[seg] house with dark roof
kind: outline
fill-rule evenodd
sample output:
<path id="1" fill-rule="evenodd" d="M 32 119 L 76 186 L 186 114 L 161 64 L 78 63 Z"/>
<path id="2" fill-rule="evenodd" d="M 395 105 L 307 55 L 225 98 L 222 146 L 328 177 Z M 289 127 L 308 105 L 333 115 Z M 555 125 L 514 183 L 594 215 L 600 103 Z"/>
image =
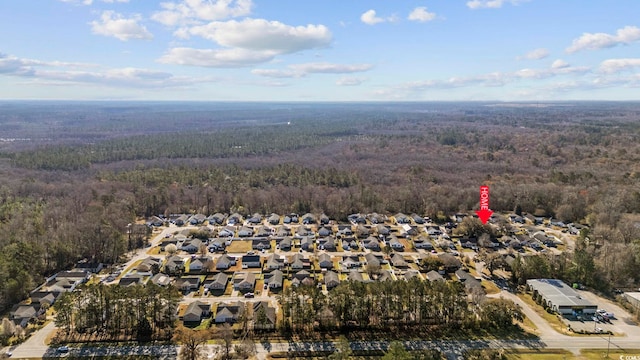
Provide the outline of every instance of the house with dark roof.
<path id="1" fill-rule="evenodd" d="M 272 225 L 276 225 L 280 223 L 280 216 L 277 214 L 273 213 L 267 218 L 267 222 Z"/>
<path id="2" fill-rule="evenodd" d="M 240 291 L 244 292 L 248 292 L 253 291 L 255 287 L 256 277 L 255 273 L 251 272 L 236 272 L 233 279 L 234 283 L 234 289 Z"/>
<path id="3" fill-rule="evenodd" d="M 151 257 L 147 257 L 137 266 L 136 271 L 142 273 L 150 273 L 154 274 L 158 273 L 161 267 L 161 262 L 163 261 L 159 258 Z"/>
<path id="4" fill-rule="evenodd" d="M 227 218 L 227 225 L 235 225 L 242 224 L 244 220 L 244 219 L 241 214 L 235 213 L 234 213 Z"/>
<path id="5" fill-rule="evenodd" d="M 441 253 L 437 255 L 441 261 L 442 261 L 445 272 L 450 273 L 452 273 L 456 271 L 460 268 L 462 264 L 458 258 L 457 258 L 451 254 L 447 253 Z"/>
<path id="6" fill-rule="evenodd" d="M 328 216 L 327 215 L 323 213 L 319 218 L 320 224 L 325 225 L 329 224 L 330 220 Z"/>
<path id="7" fill-rule="evenodd" d="M 404 245 L 394 236 L 393 235 L 389 241 L 389 246 L 393 249 L 397 251 L 404 251 Z"/>
<path id="8" fill-rule="evenodd" d="M 292 241 L 291 237 L 287 236 L 280 241 L 278 245 L 280 250 L 285 251 L 290 251 L 292 246 Z"/>
<path id="9" fill-rule="evenodd" d="M 371 235 L 371 229 L 368 227 L 362 224 L 358 224 L 356 227 L 356 236 L 361 239 L 367 238 L 367 237 Z"/>
<path id="10" fill-rule="evenodd" d="M 18 305 L 14 307 L 10 313 L 10 319 L 14 324 L 25 328 L 32 319 L 34 319 L 41 314 L 41 307 L 39 303 L 34 303 L 26 305 Z"/>
<path id="11" fill-rule="evenodd" d="M 254 232 L 253 228 L 252 228 L 249 226 L 244 226 L 239 230 L 238 231 L 238 236 L 241 237 L 249 237 L 253 236 Z"/>
<path id="12" fill-rule="evenodd" d="M 201 280 L 199 276 L 189 276 L 187 277 L 183 277 L 176 279 L 175 283 L 175 287 L 184 293 L 186 293 L 198 290 L 201 284 Z"/>
<path id="13" fill-rule="evenodd" d="M 210 278 L 206 279 L 204 283 L 204 286 L 210 290 L 215 291 L 224 291 L 226 288 L 229 279 L 229 275 L 226 274 L 222 272 L 221 272 Z"/>
<path id="14" fill-rule="evenodd" d="M 199 225 L 203 223 L 207 218 L 205 215 L 201 214 L 194 214 L 196 215 L 192 215 L 188 220 L 188 223 L 195 226 L 195 225 Z"/>
<path id="15" fill-rule="evenodd" d="M 377 224 L 376 227 L 375 227 L 378 234 L 386 237 L 386 236 L 390 235 L 391 232 L 389 227 L 388 227 L 383 224 Z"/>
<path id="16" fill-rule="evenodd" d="M 217 308 L 215 317 L 214 322 L 219 324 L 222 323 L 228 323 L 232 324 L 237 322 L 245 311 L 245 304 L 242 302 L 236 302 L 232 303 L 223 303 L 219 304 Z"/>
<path id="17" fill-rule="evenodd" d="M 137 274 L 129 274 L 126 276 L 119 279 L 118 285 L 123 286 L 143 285 L 143 278 L 141 275 Z"/>
<path id="18" fill-rule="evenodd" d="M 422 249 L 429 250 L 429 251 L 434 249 L 433 245 L 430 240 L 423 236 L 417 237 L 419 238 L 414 239 L 414 245 L 416 249 Z"/>
<path id="19" fill-rule="evenodd" d="M 366 253 L 365 255 L 365 259 L 367 263 L 367 265 L 371 265 L 372 266 L 377 267 L 381 266 L 381 262 L 379 258 L 375 255 L 372 253 Z"/>
<path id="20" fill-rule="evenodd" d="M 301 237 L 313 236 L 314 235 L 310 228 L 307 227 L 307 226 L 301 225 L 303 226 L 299 226 L 296 230 L 296 236 Z"/>
<path id="21" fill-rule="evenodd" d="M 192 254 L 198 252 L 200 248 L 203 244 L 202 240 L 195 238 L 194 239 L 190 239 L 186 241 L 182 244 L 181 250 L 185 251 Z"/>
<path id="22" fill-rule="evenodd" d="M 414 213 L 410 215 L 412 219 L 416 224 L 425 224 L 426 222 L 424 218 Z"/>
<path id="23" fill-rule="evenodd" d="M 309 269 L 311 268 L 311 264 L 309 259 L 304 257 L 304 255 L 300 253 L 297 253 L 293 255 L 289 261 L 290 267 L 292 270 Z"/>
<path id="24" fill-rule="evenodd" d="M 219 270 L 226 270 L 230 268 L 231 266 L 235 266 L 236 262 L 236 258 L 225 254 L 218 258 L 216 265 L 216 269 Z"/>
<path id="25" fill-rule="evenodd" d="M 284 259 L 278 254 L 274 253 L 269 256 L 267 260 L 265 265 L 265 269 L 269 271 L 274 270 L 279 270 L 283 268 L 284 266 Z"/>
<path id="26" fill-rule="evenodd" d="M 255 230 L 255 232 L 254 236 L 257 237 L 268 237 L 272 235 L 273 233 L 273 229 L 269 227 L 265 226 L 258 226 Z"/>
<path id="27" fill-rule="evenodd" d="M 209 215 L 208 221 L 210 225 L 221 225 L 223 224 L 226 217 L 226 216 L 220 213 L 216 213 L 210 216 Z"/>
<path id="28" fill-rule="evenodd" d="M 152 226 L 159 227 L 164 225 L 164 220 L 160 218 L 157 216 L 153 216 L 149 218 L 148 218 L 146 222 L 147 227 L 148 226 Z"/>
<path id="29" fill-rule="evenodd" d="M 181 274 L 185 269 L 184 259 L 179 256 L 174 255 L 166 259 L 166 261 L 164 267 L 164 272 L 168 274 Z"/>
<path id="30" fill-rule="evenodd" d="M 267 301 L 261 301 L 253 303 L 253 328 L 257 330 L 267 330 L 275 328 L 277 319 L 276 314 L 276 310 L 273 306 L 272 308 Z"/>
<path id="31" fill-rule="evenodd" d="M 336 251 L 337 247 L 336 246 L 335 238 L 332 237 L 332 236 L 328 236 L 324 238 L 319 240 L 319 249 L 321 250 L 332 251 Z"/>
<path id="32" fill-rule="evenodd" d="M 282 288 L 283 284 L 284 275 L 282 271 L 278 270 L 275 270 L 270 273 L 266 274 L 265 275 L 265 283 L 269 285 L 267 286 L 271 289 L 278 289 Z"/>
<path id="33" fill-rule="evenodd" d="M 211 316 L 211 305 L 200 301 L 194 301 L 189 304 L 185 311 L 183 315 L 183 323 L 200 323 L 202 319 Z"/>
<path id="34" fill-rule="evenodd" d="M 352 255 L 354 256 L 343 256 L 343 260 L 341 261 L 341 265 L 346 269 L 352 269 L 357 268 L 362 266 L 362 264 L 358 256 Z"/>
<path id="35" fill-rule="evenodd" d="M 256 213 L 247 219 L 247 222 L 254 225 L 259 224 L 260 224 L 262 220 L 262 216 L 260 214 Z"/>
<path id="36" fill-rule="evenodd" d="M 353 231 L 351 226 L 349 225 L 338 225 L 338 236 L 342 237 L 349 236 L 353 236 Z"/>
<path id="37" fill-rule="evenodd" d="M 264 250 L 271 249 L 271 242 L 269 239 L 263 238 L 259 238 L 257 239 L 252 239 L 252 249 L 257 250 Z"/>
<path id="38" fill-rule="evenodd" d="M 318 230 L 318 236 L 321 237 L 326 237 L 332 235 L 332 231 L 330 227 L 324 226 Z"/>
<path id="39" fill-rule="evenodd" d="M 192 259 L 189 265 L 189 272 L 192 273 L 207 272 L 213 263 L 212 259 L 209 257 L 197 257 L 194 259 Z"/>
<path id="40" fill-rule="evenodd" d="M 278 228 L 275 234 L 276 237 L 289 237 L 293 234 L 291 234 L 291 229 L 284 225 L 279 227 Z"/>
<path id="41" fill-rule="evenodd" d="M 332 271 L 327 271 L 324 275 L 324 282 L 326 286 L 327 290 L 333 289 L 334 288 L 338 286 L 340 282 L 338 275 L 338 274 Z"/>
<path id="42" fill-rule="evenodd" d="M 303 224 L 307 225 L 312 224 L 316 224 L 317 222 L 316 216 L 310 213 L 306 213 L 308 214 L 303 215 L 301 219 L 302 223 Z"/>
<path id="43" fill-rule="evenodd" d="M 363 247 L 370 250 L 375 251 L 380 251 L 380 244 L 377 238 L 371 236 L 363 240 Z"/>
<path id="44" fill-rule="evenodd" d="M 262 267 L 260 255 L 253 254 L 249 253 L 250 254 L 243 255 L 241 260 L 242 266 L 243 269 L 250 268 L 260 268 Z"/>
<path id="45" fill-rule="evenodd" d="M 404 214 L 400 213 L 399 213 L 394 216 L 396 224 L 409 224 L 410 222 L 410 218 Z"/>
<path id="46" fill-rule="evenodd" d="M 482 290 L 484 292 L 480 281 L 471 275 L 470 273 L 463 269 L 458 269 L 455 273 L 456 278 L 463 283 L 467 292 L 470 292 L 476 289 Z"/>
<path id="47" fill-rule="evenodd" d="M 302 250 L 308 251 L 312 251 L 314 247 L 314 242 L 313 238 L 304 236 L 306 237 L 301 238 L 300 242 L 300 246 Z"/>
<path id="48" fill-rule="evenodd" d="M 236 228 L 233 226 L 226 226 L 218 232 L 218 236 L 221 237 L 233 237 L 235 236 Z"/>
<path id="49" fill-rule="evenodd" d="M 321 253 L 318 257 L 318 263 L 320 268 L 323 269 L 332 269 L 333 267 L 333 262 L 330 254 L 325 253 Z"/>
<path id="50" fill-rule="evenodd" d="M 398 253 L 393 253 L 391 256 L 390 261 L 393 266 L 397 268 L 407 268 L 408 264 L 402 255 Z"/>
<path id="51" fill-rule="evenodd" d="M 213 253 L 214 252 L 223 251 L 225 250 L 227 245 L 225 239 L 220 238 L 216 238 L 212 240 L 211 240 L 208 246 L 208 251 Z"/>

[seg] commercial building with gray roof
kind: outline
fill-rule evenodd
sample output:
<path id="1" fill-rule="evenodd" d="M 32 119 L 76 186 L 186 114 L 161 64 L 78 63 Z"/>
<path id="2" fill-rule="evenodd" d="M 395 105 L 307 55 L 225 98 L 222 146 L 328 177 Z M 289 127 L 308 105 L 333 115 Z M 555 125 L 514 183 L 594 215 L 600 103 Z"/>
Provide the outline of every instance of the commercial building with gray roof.
<path id="1" fill-rule="evenodd" d="M 583 298 L 578 292 L 560 280 L 554 279 L 531 279 L 527 281 L 527 288 L 532 292 L 532 296 L 535 301 L 542 304 L 557 313 L 566 316 L 574 316 L 595 314 L 598 305 L 592 303 L 588 300 Z"/>

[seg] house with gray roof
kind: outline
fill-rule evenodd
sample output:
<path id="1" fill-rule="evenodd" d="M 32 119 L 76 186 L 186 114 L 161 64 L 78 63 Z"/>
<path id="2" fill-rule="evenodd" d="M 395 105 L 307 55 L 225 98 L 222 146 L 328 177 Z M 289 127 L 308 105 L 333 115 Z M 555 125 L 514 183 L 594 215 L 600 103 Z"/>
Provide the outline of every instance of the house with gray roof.
<path id="1" fill-rule="evenodd" d="M 218 324 L 225 323 L 230 323 L 228 324 L 236 323 L 241 317 L 245 310 L 245 306 L 244 302 L 236 302 L 232 303 L 220 303 L 217 308 L 215 317 L 214 322 Z"/>
<path id="2" fill-rule="evenodd" d="M 183 315 L 183 323 L 200 323 L 202 319 L 211 316 L 211 305 L 200 301 L 194 301 L 189 304 L 185 311 Z"/>
<path id="3" fill-rule="evenodd" d="M 332 269 L 333 267 L 333 262 L 330 254 L 325 253 L 321 253 L 318 257 L 318 263 L 320 268 L 323 269 Z"/>
<path id="4" fill-rule="evenodd" d="M 273 270 L 279 270 L 283 268 L 284 266 L 284 259 L 278 254 L 274 253 L 269 256 L 266 262 L 265 266 L 266 270 L 270 271 Z"/>
<path id="5" fill-rule="evenodd" d="M 224 291 L 226 288 L 229 279 L 229 275 L 226 274 L 222 272 L 221 272 L 210 278 L 206 280 L 205 279 L 204 286 L 207 288 L 212 291 Z"/>
<path id="6" fill-rule="evenodd" d="M 235 266 L 236 262 L 236 261 L 235 257 L 230 256 L 226 254 L 224 254 L 218 258 L 216 265 L 216 269 L 219 270 L 226 270 L 233 266 Z"/>
<path id="7" fill-rule="evenodd" d="M 324 275 L 324 282 L 328 290 L 332 289 L 338 286 L 340 282 L 338 275 L 338 274 L 332 271 L 327 271 Z"/>
<path id="8" fill-rule="evenodd" d="M 234 275 L 234 289 L 240 291 L 244 292 L 248 292 L 253 291 L 255 287 L 256 277 L 255 273 L 251 272 L 236 272 Z"/>
<path id="9" fill-rule="evenodd" d="M 283 284 L 284 275 L 282 271 L 278 270 L 275 270 L 268 274 L 265 274 L 265 283 L 269 285 L 267 286 L 271 289 L 278 289 L 282 288 Z"/>

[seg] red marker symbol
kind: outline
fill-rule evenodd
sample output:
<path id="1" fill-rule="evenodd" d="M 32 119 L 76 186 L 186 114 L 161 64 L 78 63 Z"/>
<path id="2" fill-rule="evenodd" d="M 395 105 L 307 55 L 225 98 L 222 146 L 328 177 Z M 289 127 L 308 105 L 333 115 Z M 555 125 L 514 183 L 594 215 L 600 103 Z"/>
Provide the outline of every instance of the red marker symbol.
<path id="1" fill-rule="evenodd" d="M 489 209 L 489 186 L 480 186 L 480 210 L 476 211 L 476 213 L 483 224 L 486 224 L 489 219 L 493 213 L 493 211 Z"/>

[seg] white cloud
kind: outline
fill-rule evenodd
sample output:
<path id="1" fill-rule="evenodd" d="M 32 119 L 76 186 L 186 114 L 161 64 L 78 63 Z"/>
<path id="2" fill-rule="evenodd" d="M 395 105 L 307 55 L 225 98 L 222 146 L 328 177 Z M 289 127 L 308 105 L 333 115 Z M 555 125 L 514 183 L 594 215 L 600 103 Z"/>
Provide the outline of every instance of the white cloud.
<path id="1" fill-rule="evenodd" d="M 578 38 L 573 40 L 572 45 L 566 49 L 566 53 L 574 53 L 583 50 L 594 50 L 614 47 L 618 45 L 626 45 L 640 40 L 640 28 L 633 26 L 627 26 L 617 30 L 615 35 L 604 33 L 584 33 Z"/>
<path id="2" fill-rule="evenodd" d="M 554 61 L 551 66 L 552 69 L 559 69 L 566 68 L 570 66 L 570 64 L 561 59 L 558 59 Z"/>
<path id="3" fill-rule="evenodd" d="M 27 78 L 43 83 L 54 81 L 65 83 L 81 83 L 122 87 L 138 87 L 143 88 L 189 86 L 194 83 L 211 82 L 216 81 L 216 79 L 205 77 L 194 78 L 177 76 L 170 73 L 147 69 L 133 68 L 99 69 L 98 65 L 90 64 L 65 62 L 57 61 L 45 61 L 21 58 L 0 54 L 0 75 L 15 76 Z M 88 72 L 86 68 L 97 68 Z"/>
<path id="4" fill-rule="evenodd" d="M 374 67 L 370 64 L 338 64 L 322 62 L 318 62 L 316 63 L 306 63 L 289 65 L 287 70 L 269 69 L 256 69 L 252 70 L 252 74 L 266 77 L 277 78 L 296 78 L 303 77 L 309 74 L 319 73 L 326 74 L 344 74 L 362 72 L 368 71 Z"/>
<path id="5" fill-rule="evenodd" d="M 348 77 L 345 77 L 341 78 L 336 81 L 336 85 L 341 86 L 356 86 L 360 85 L 367 80 L 366 78 Z"/>
<path id="6" fill-rule="evenodd" d="M 170 50 L 157 61 L 161 63 L 183 65 L 209 67 L 241 67 L 254 65 L 270 61 L 278 54 L 272 51 L 255 51 L 237 48 L 231 49 L 198 49 L 182 47 L 169 49 Z"/>
<path id="7" fill-rule="evenodd" d="M 528 0 L 471 0 L 466 3 L 467 7 L 472 9 L 487 8 L 501 8 L 504 4 L 509 3 L 513 5 L 517 5 Z"/>
<path id="8" fill-rule="evenodd" d="M 240 21 L 232 20 L 224 22 L 212 22 L 206 25 L 192 27 L 184 30 L 186 33 L 214 41 L 224 47 L 239 48 L 257 51 L 272 51 L 282 55 L 309 49 L 328 47 L 332 39 L 332 34 L 326 26 L 322 25 L 290 26 L 277 21 L 269 21 L 262 19 L 247 18 Z"/>
<path id="9" fill-rule="evenodd" d="M 376 11 L 372 9 L 370 9 L 362 14 L 360 18 L 363 23 L 370 25 L 374 25 L 385 21 L 385 19 L 376 16 Z"/>
<path id="10" fill-rule="evenodd" d="M 600 65 L 599 70 L 604 73 L 616 73 L 628 70 L 631 70 L 635 68 L 640 67 L 640 58 L 625 58 L 621 59 L 610 59 L 603 61 Z"/>
<path id="11" fill-rule="evenodd" d="M 434 20 L 436 18 L 436 14 L 432 12 L 428 12 L 426 7 L 416 7 L 416 8 L 412 10 L 410 14 L 408 16 L 408 20 L 422 22 L 426 22 Z"/>
<path id="12" fill-rule="evenodd" d="M 305 73 L 331 73 L 336 74 L 349 73 L 362 72 L 370 70 L 374 66 L 370 64 L 359 64 L 349 65 L 328 63 L 322 62 L 324 63 L 309 63 L 290 65 L 289 67 L 297 71 Z"/>
<path id="13" fill-rule="evenodd" d="M 520 60 L 526 59 L 527 60 L 537 60 L 545 58 L 549 56 L 549 50 L 544 48 L 538 48 L 529 52 L 522 56 L 518 56 L 517 59 Z"/>
<path id="14" fill-rule="evenodd" d="M 122 41 L 127 41 L 131 39 L 152 39 L 153 35 L 144 26 L 137 23 L 142 19 L 138 14 L 131 18 L 125 18 L 120 14 L 110 11 L 104 11 L 101 16 L 99 21 L 95 21 L 91 22 L 92 30 L 94 34 L 114 37 Z"/>
<path id="15" fill-rule="evenodd" d="M 196 21 L 216 21 L 236 17 L 245 16 L 250 14 L 253 6 L 252 0 L 184 0 L 180 2 L 164 2 L 159 5 L 164 9 L 153 14 L 152 19 L 165 25 L 172 26 L 188 24 L 192 24 Z"/>
<path id="16" fill-rule="evenodd" d="M 272 78 L 293 78 L 300 77 L 304 74 L 291 70 L 268 69 L 254 69 L 250 72 L 255 75 Z"/>
<path id="17" fill-rule="evenodd" d="M 392 97 L 405 98 L 421 92 L 436 89 L 453 89 L 477 86 L 484 87 L 500 87 L 521 81 L 528 81 L 548 79 L 570 75 L 584 75 L 590 73 L 590 68 L 586 67 L 573 67 L 561 60 L 557 60 L 549 68 L 527 69 L 523 69 L 512 72 L 494 72 L 472 76 L 462 77 L 453 77 L 446 79 L 432 79 L 406 82 L 398 85 L 378 90 L 377 95 L 382 96 L 386 94 Z"/>

